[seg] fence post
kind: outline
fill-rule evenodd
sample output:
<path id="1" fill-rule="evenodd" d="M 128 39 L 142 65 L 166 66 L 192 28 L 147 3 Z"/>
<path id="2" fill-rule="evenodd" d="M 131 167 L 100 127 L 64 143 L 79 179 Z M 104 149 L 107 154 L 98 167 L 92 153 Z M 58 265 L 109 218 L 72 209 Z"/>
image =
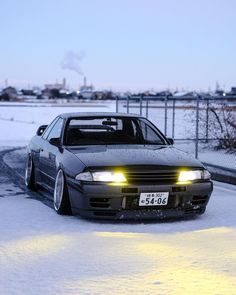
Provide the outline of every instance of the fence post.
<path id="1" fill-rule="evenodd" d="M 142 106 L 143 94 L 141 94 L 140 99 L 140 115 L 142 115 Z"/>
<path id="2" fill-rule="evenodd" d="M 127 97 L 127 114 L 129 114 L 129 94 Z"/>
<path id="3" fill-rule="evenodd" d="M 209 96 L 207 99 L 206 117 L 206 141 L 204 142 L 208 143 L 209 133 Z"/>
<path id="4" fill-rule="evenodd" d="M 200 97 L 201 96 L 197 95 L 196 100 L 196 128 L 195 143 L 195 158 L 198 159 L 198 155 L 199 141 L 199 103 Z"/>
<path id="5" fill-rule="evenodd" d="M 166 94 L 165 99 L 165 110 L 164 125 L 164 133 L 166 137 L 167 135 L 167 101 L 168 97 Z"/>
<path id="6" fill-rule="evenodd" d="M 119 98 L 117 94 L 116 99 L 116 113 L 118 113 L 118 102 Z"/>
<path id="7" fill-rule="evenodd" d="M 173 110 L 172 115 L 172 137 L 174 140 L 175 134 L 175 107 L 176 101 L 174 96 L 173 99 L 173 108 L 172 112 Z"/>
<path id="8" fill-rule="evenodd" d="M 148 112 L 149 102 L 148 97 L 146 97 L 146 118 L 148 118 Z"/>

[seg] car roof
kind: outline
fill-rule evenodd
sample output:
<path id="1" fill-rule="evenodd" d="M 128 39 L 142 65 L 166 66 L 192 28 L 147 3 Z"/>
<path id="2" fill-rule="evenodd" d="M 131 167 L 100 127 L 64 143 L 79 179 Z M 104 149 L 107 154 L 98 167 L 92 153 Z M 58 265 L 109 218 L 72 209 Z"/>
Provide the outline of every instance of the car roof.
<path id="1" fill-rule="evenodd" d="M 66 119 L 70 118 L 81 117 L 107 117 L 105 116 L 112 117 L 127 117 L 127 118 L 131 117 L 135 117 L 139 118 L 142 117 L 142 116 L 135 114 L 117 113 L 113 112 L 75 112 L 71 113 L 63 113 L 59 115 L 61 117 Z"/>

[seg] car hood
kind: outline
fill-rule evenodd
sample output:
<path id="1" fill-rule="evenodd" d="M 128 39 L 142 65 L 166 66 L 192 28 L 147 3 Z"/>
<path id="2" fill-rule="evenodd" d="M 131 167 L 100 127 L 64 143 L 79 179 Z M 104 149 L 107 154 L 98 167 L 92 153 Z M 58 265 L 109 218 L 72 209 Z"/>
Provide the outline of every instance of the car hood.
<path id="1" fill-rule="evenodd" d="M 184 152 L 172 146 L 143 146 L 137 145 L 127 146 L 121 145 L 117 146 L 111 145 L 113 146 L 88 146 L 68 148 L 68 150 L 76 156 L 83 162 L 85 166 L 90 167 L 105 167 L 136 166 L 144 166 L 148 165 L 153 166 L 186 167 L 203 167 L 200 161 L 196 160 L 191 156 Z"/>

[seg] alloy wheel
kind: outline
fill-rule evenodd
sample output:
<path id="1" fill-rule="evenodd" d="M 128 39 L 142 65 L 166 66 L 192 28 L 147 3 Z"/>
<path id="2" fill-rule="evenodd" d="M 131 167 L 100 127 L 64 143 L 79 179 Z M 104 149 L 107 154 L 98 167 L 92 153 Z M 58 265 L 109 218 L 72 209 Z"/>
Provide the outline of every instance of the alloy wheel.
<path id="1" fill-rule="evenodd" d="M 25 174 L 25 182 L 26 186 L 29 186 L 32 175 L 32 167 L 33 169 L 32 157 L 29 155 L 28 155 L 26 167 Z"/>
<path id="2" fill-rule="evenodd" d="M 56 181 L 55 180 L 54 197 L 54 207 L 57 212 L 60 208 L 62 201 L 64 189 L 64 178 L 63 171 L 60 169 L 57 174 Z"/>

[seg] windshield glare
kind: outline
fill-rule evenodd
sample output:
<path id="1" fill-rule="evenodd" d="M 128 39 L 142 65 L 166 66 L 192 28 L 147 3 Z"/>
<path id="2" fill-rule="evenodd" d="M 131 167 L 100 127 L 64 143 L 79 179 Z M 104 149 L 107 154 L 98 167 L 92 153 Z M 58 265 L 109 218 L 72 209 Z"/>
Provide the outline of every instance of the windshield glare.
<path id="1" fill-rule="evenodd" d="M 76 118 L 70 119 L 66 129 L 65 136 L 65 144 L 70 146 L 81 145 L 92 145 L 127 144 L 153 144 L 162 145 L 167 143 L 161 134 L 151 126 L 147 120 L 141 118 L 113 117 L 102 117 L 96 118 Z"/>

